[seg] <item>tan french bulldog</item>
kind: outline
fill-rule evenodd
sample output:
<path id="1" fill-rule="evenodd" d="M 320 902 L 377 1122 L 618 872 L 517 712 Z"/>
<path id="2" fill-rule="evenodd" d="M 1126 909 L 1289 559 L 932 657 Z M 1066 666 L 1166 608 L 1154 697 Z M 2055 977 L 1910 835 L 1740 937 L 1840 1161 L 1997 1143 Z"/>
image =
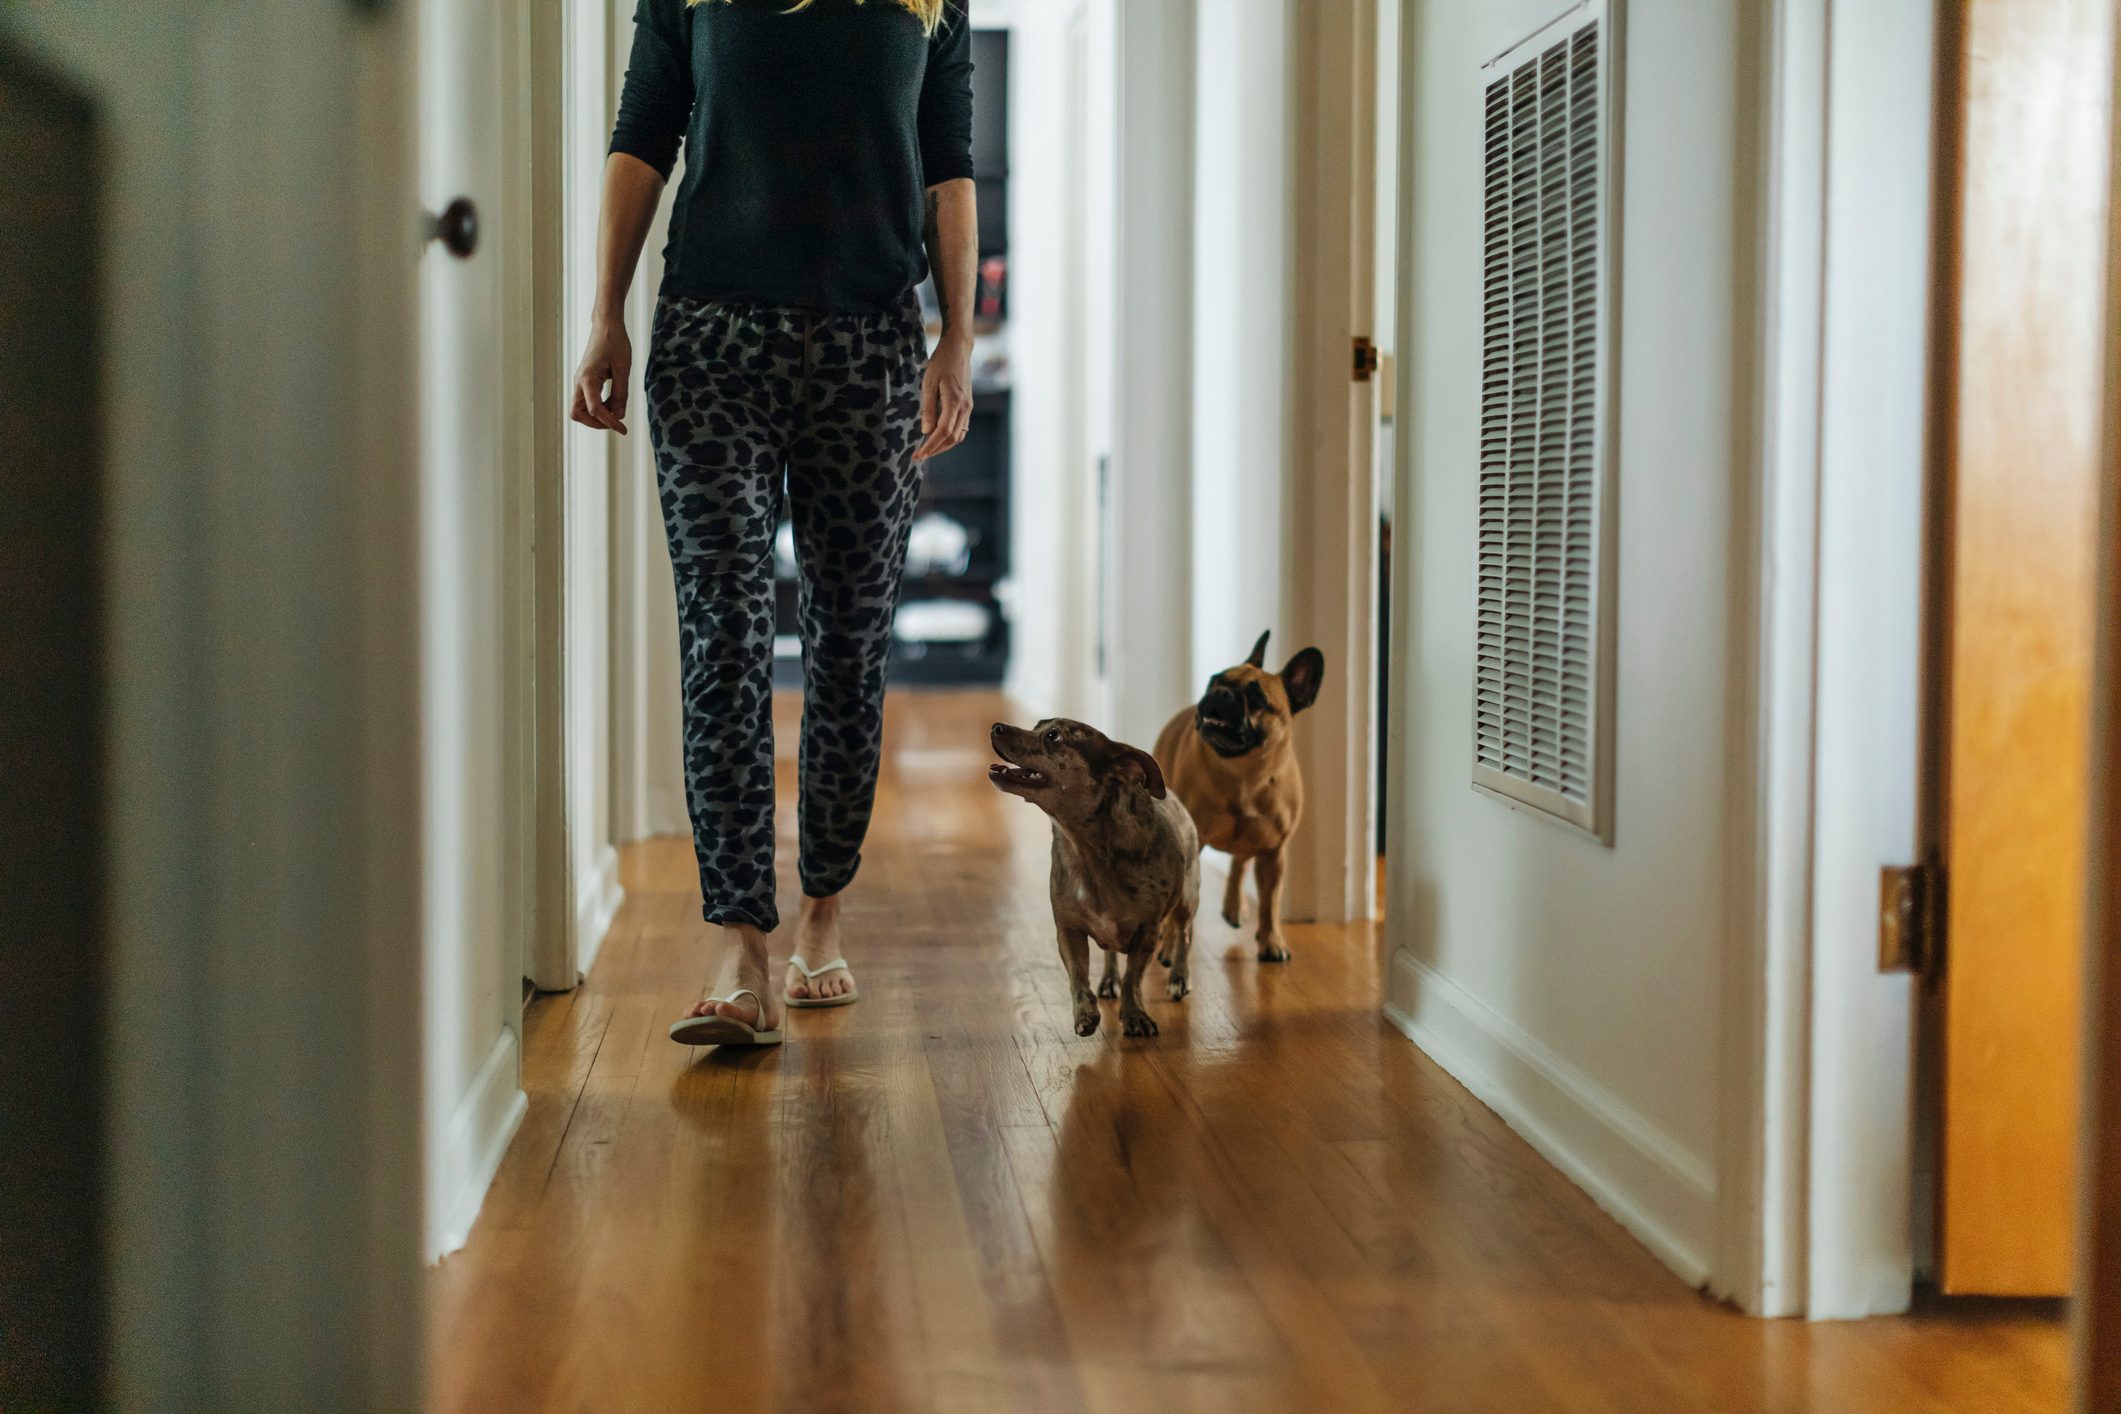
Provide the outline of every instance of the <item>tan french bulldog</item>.
<path id="1" fill-rule="evenodd" d="M 1248 864 L 1256 861 L 1260 910 L 1256 953 L 1260 961 L 1285 961 L 1290 956 L 1281 936 L 1279 902 L 1284 849 L 1300 822 L 1304 801 L 1303 783 L 1292 744 L 1292 716 L 1315 702 L 1322 683 L 1325 659 L 1318 648 L 1303 648 L 1276 675 L 1262 668 L 1269 633 L 1262 633 L 1245 662 L 1215 675 L 1196 706 L 1178 713 L 1159 734 L 1154 754 L 1168 787 L 1192 816 L 1202 844 L 1227 851 L 1233 857 L 1221 914 L 1233 928 L 1241 924 L 1242 881 Z"/>

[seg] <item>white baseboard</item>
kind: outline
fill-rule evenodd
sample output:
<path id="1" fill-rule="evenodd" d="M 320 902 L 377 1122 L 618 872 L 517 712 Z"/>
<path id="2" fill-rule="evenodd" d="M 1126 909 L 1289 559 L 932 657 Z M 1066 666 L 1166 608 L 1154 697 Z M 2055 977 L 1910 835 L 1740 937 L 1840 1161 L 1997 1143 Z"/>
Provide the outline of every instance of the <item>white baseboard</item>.
<path id="1" fill-rule="evenodd" d="M 1711 1170 L 1621 1101 L 1459 985 L 1402 950 L 1393 955 L 1385 1013 L 1401 1030 L 1688 1283 L 1699 1287 L 1708 1280 L 1717 1224 L 1715 1185 Z"/>
<path id="2" fill-rule="evenodd" d="M 581 976 L 587 976 L 624 899 L 624 893 L 619 876 L 619 856 L 615 847 L 606 845 L 599 855 L 594 871 L 586 878 L 577 918 L 577 967 Z"/>
<path id="3" fill-rule="evenodd" d="M 503 1029 L 449 1121 L 433 1159 L 436 1175 L 430 1190 L 433 1200 L 428 1223 L 428 1260 L 440 1260 L 465 1244 L 494 1176 L 526 1112 L 528 1100 L 521 1087 L 518 1037 L 514 1031 Z"/>

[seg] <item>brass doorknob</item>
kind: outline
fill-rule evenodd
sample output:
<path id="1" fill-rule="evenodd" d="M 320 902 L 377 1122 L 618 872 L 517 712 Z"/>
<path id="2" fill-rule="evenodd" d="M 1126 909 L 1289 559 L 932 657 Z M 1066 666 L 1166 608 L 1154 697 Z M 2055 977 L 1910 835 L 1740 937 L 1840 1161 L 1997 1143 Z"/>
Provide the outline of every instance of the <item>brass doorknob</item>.
<path id="1" fill-rule="evenodd" d="M 479 230 L 479 222 L 475 204 L 467 197 L 460 196 L 450 201 L 439 215 L 430 214 L 427 219 L 427 239 L 439 241 L 457 259 L 468 259 L 476 248 Z"/>

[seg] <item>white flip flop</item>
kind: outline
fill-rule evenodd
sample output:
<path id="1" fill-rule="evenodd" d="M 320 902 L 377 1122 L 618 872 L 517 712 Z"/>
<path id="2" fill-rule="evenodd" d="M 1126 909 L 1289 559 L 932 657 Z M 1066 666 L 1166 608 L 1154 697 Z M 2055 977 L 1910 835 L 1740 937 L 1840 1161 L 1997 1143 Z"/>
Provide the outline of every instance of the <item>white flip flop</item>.
<path id="1" fill-rule="evenodd" d="M 781 1044 L 783 1037 L 780 1029 L 758 1029 L 739 1020 L 711 1013 L 705 1015 L 685 1017 L 672 1024 L 668 1031 L 673 1041 L 687 1045 L 771 1046 Z M 752 989 L 738 989 L 727 997 L 709 997 L 708 1002 L 735 1002 L 737 998 L 750 995 L 759 1006 L 761 1019 L 764 1013 L 763 998 Z"/>
<path id="2" fill-rule="evenodd" d="M 827 997 L 806 997 L 784 996 L 784 1005 L 794 1008 L 827 1008 L 847 1005 L 859 1000 L 860 993 L 857 985 L 844 993 Z M 848 972 L 851 980 L 851 970 L 844 959 L 835 961 L 813 970 L 800 954 L 792 954 L 788 962 L 804 975 L 805 979 L 813 981 L 818 977 L 836 970 Z"/>

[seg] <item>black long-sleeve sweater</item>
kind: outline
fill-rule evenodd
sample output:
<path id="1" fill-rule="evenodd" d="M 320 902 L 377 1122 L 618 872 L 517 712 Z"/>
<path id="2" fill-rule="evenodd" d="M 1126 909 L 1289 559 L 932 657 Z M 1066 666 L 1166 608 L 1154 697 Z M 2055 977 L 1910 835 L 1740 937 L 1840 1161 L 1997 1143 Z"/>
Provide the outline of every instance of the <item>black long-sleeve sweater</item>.
<path id="1" fill-rule="evenodd" d="M 951 0 L 933 36 L 898 0 L 818 0 L 790 14 L 788 0 L 638 0 L 634 40 L 610 150 L 640 158 L 668 179 L 682 143 L 686 164 L 671 217 L 663 292 L 680 296 L 857 313 L 885 312 L 925 277 L 924 190 L 947 180 L 971 177 L 971 59 L 967 0 Z"/>

